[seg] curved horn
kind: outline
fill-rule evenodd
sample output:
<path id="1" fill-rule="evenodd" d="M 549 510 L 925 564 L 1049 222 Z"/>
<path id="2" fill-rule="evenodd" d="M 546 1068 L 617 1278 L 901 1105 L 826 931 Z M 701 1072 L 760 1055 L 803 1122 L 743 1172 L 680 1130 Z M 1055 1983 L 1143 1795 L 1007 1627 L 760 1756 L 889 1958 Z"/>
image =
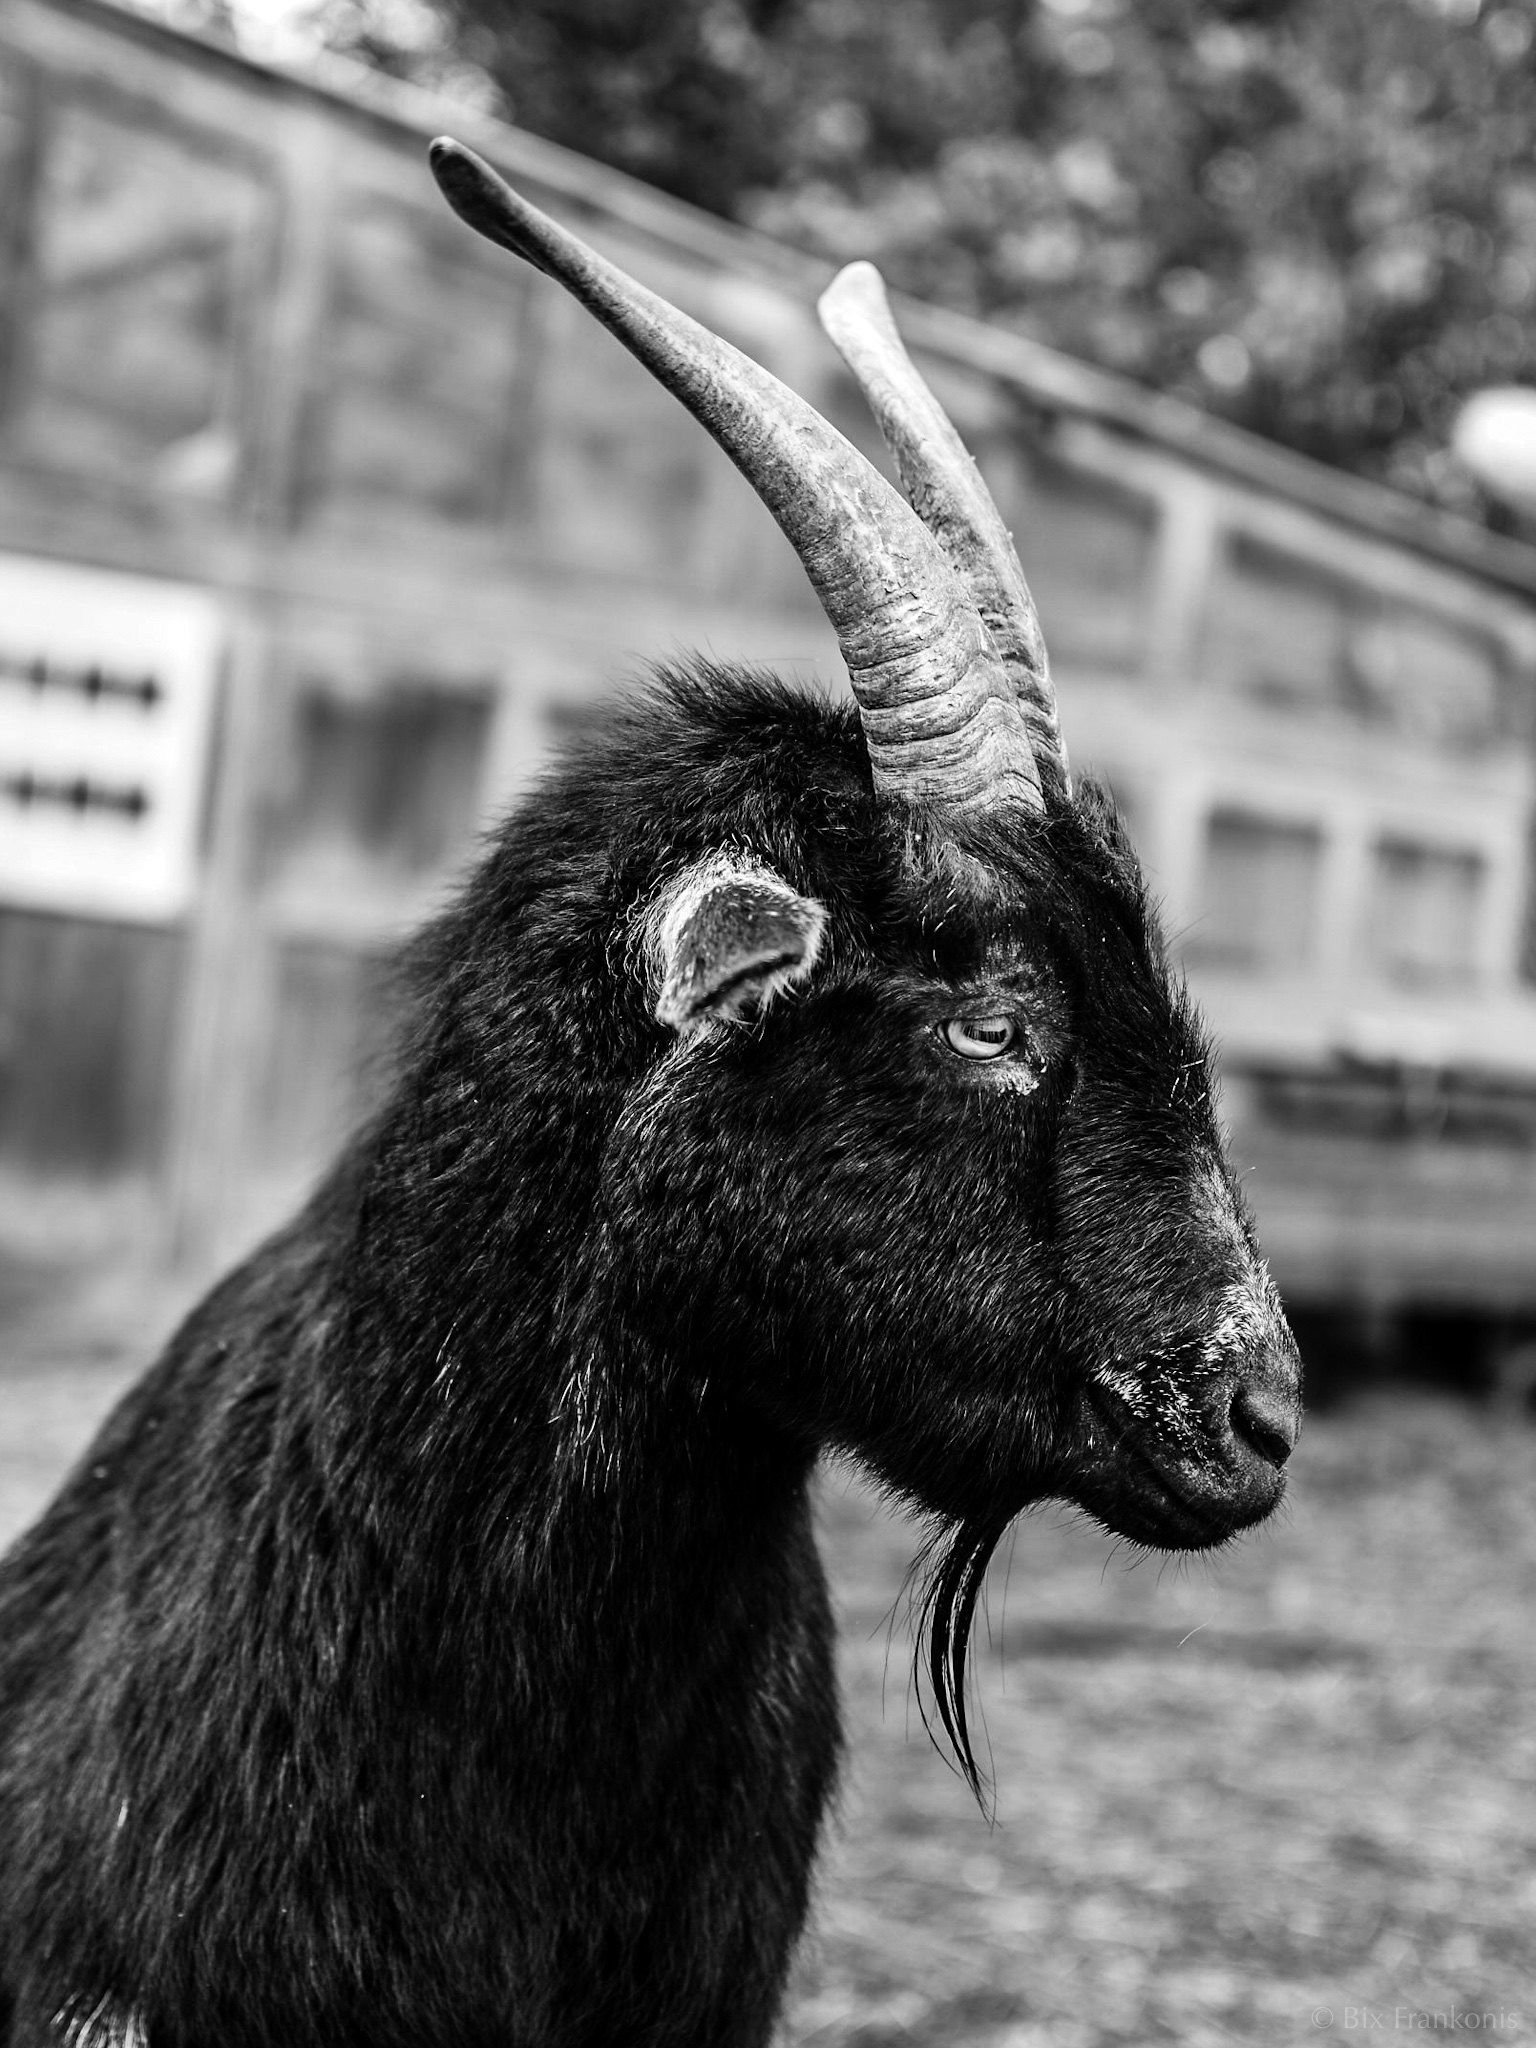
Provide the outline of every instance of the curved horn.
<path id="1" fill-rule="evenodd" d="M 954 427 L 908 355 L 897 331 L 879 271 L 866 261 L 843 268 L 817 303 L 822 325 L 861 386 L 894 459 L 904 490 L 969 590 L 1026 715 L 1037 763 L 1046 773 L 1054 769 L 1066 793 L 1071 789 L 1043 634 L 1011 537 L 976 465 Z"/>
<path id="2" fill-rule="evenodd" d="M 707 429 L 746 476 L 796 551 L 839 641 L 859 705 L 877 793 L 952 813 L 988 809 L 1005 793 L 1042 808 L 1039 775 L 1014 692 L 970 595 L 921 521 L 891 486 L 829 423 L 760 366 L 602 258 L 511 190 L 480 158 L 451 140 L 440 139 L 431 146 L 432 169 L 449 203 L 467 224 L 555 278 L 611 330 Z"/>

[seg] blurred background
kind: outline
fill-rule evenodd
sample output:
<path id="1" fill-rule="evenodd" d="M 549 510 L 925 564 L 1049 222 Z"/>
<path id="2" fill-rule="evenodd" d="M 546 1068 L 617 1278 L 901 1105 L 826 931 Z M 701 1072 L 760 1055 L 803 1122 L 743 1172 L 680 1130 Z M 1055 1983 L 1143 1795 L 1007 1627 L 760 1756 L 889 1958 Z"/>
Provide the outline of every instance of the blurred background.
<path id="1" fill-rule="evenodd" d="M 785 2040 L 1024 2047 L 1296 2040 L 1371 2012 L 1475 2010 L 1536 2034 L 1536 1652 L 1527 1641 L 1536 1576 L 1536 554 L 1517 404 L 1478 439 L 1457 432 L 1468 399 L 1536 375 L 1536 0 L 674 0 L 165 0 L 8 0 L 0 19 L 0 1541 L 38 1507 L 123 1380 L 216 1269 L 292 1206 L 362 1108 L 390 1021 L 391 957 L 551 750 L 648 659 L 695 647 L 839 686 L 835 643 L 767 514 L 692 422 L 568 299 L 458 227 L 426 177 L 423 140 L 449 127 L 622 264 L 771 366 L 874 455 L 868 416 L 809 311 L 832 259 L 873 255 L 911 298 L 902 324 L 1013 527 L 1049 635 L 1072 758 L 1113 785 L 1218 1038 L 1233 1146 L 1306 1355 L 1316 1414 L 1298 1457 L 1292 1521 L 1213 1564 L 1164 1571 L 1048 1518 L 1024 1526 L 979 1679 L 995 1749 L 997 1828 L 974 1813 L 908 1712 L 900 1584 L 917 1536 L 837 1475 L 826 1490 L 854 1736 L 849 1795 Z"/>

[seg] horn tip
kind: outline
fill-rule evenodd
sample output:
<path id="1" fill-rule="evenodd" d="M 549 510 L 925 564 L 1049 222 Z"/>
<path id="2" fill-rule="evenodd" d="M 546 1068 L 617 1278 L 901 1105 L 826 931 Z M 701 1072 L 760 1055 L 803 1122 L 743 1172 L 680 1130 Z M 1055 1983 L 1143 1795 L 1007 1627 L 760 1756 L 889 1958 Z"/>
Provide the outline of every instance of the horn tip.
<path id="1" fill-rule="evenodd" d="M 430 168 L 447 204 L 468 227 L 541 269 L 550 268 L 545 242 L 554 229 L 545 216 L 504 181 L 489 163 L 468 147 L 445 135 L 430 143 L 428 154 Z"/>
<path id="2" fill-rule="evenodd" d="M 882 275 L 873 262 L 861 259 L 843 267 L 825 288 L 817 303 L 817 313 L 824 330 L 841 351 L 859 331 L 871 328 L 878 332 L 895 329 Z"/>
<path id="3" fill-rule="evenodd" d="M 428 149 L 429 164 L 435 174 L 439 174 L 450 165 L 456 165 L 473 154 L 451 136 L 439 135 L 430 142 Z"/>
<path id="4" fill-rule="evenodd" d="M 859 259 L 842 267 L 825 288 L 818 301 L 818 307 L 835 310 L 840 304 L 885 305 L 886 293 L 882 274 L 872 261 Z"/>
<path id="5" fill-rule="evenodd" d="M 499 197 L 503 189 L 502 182 L 488 164 L 473 151 L 453 138 L 445 135 L 432 140 L 428 150 L 429 166 L 443 194 L 455 211 L 475 225 L 479 222 L 468 215 L 465 209 L 482 207 L 489 198 Z"/>
<path id="6" fill-rule="evenodd" d="M 857 259 L 845 264 L 833 282 L 835 286 L 841 279 L 848 287 L 868 288 L 878 286 L 883 288 L 882 273 L 871 259 Z"/>

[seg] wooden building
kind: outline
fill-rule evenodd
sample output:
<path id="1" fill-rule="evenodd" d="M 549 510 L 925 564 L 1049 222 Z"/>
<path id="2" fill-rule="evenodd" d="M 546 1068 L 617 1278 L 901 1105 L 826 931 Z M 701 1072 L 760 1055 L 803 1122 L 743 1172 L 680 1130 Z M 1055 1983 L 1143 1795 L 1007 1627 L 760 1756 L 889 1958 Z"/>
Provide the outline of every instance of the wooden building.
<path id="1" fill-rule="evenodd" d="M 565 295 L 465 232 L 441 204 L 424 166 L 424 138 L 450 127 L 625 266 L 762 359 L 870 448 L 867 414 L 813 323 L 819 267 L 527 136 L 354 71 L 289 77 L 96 0 L 8 0 L 0 21 L 0 1264 L 82 1273 L 118 1260 L 210 1262 L 290 1201 L 352 1117 L 388 1007 L 387 960 L 559 734 L 647 659 L 694 646 L 839 681 L 836 649 L 786 544 L 714 446 Z M 1536 993 L 1530 937 L 1536 552 L 1308 463 L 1021 340 L 915 305 L 902 321 L 1013 525 L 1051 642 L 1073 762 L 1105 773 L 1125 804 L 1191 975 L 1223 1040 L 1227 1106 L 1275 1270 L 1293 1302 L 1536 1314 Z"/>

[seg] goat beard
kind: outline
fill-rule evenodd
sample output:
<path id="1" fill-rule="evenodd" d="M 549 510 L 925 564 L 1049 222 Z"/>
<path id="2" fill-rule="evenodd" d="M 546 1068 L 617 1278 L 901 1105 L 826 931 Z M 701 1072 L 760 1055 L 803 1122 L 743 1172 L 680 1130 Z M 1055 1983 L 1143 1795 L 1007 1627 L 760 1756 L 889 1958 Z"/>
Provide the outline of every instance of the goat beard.
<path id="1" fill-rule="evenodd" d="M 947 1744 L 960 1774 L 985 1813 L 990 1809 L 991 1785 L 975 1755 L 967 1703 L 968 1663 L 972 1630 L 990 1563 L 1013 1517 L 963 1517 L 937 1532 L 913 1566 L 921 1586 L 915 1597 L 918 1619 L 915 1671 L 919 1704 L 930 1736 L 941 1750 Z"/>

